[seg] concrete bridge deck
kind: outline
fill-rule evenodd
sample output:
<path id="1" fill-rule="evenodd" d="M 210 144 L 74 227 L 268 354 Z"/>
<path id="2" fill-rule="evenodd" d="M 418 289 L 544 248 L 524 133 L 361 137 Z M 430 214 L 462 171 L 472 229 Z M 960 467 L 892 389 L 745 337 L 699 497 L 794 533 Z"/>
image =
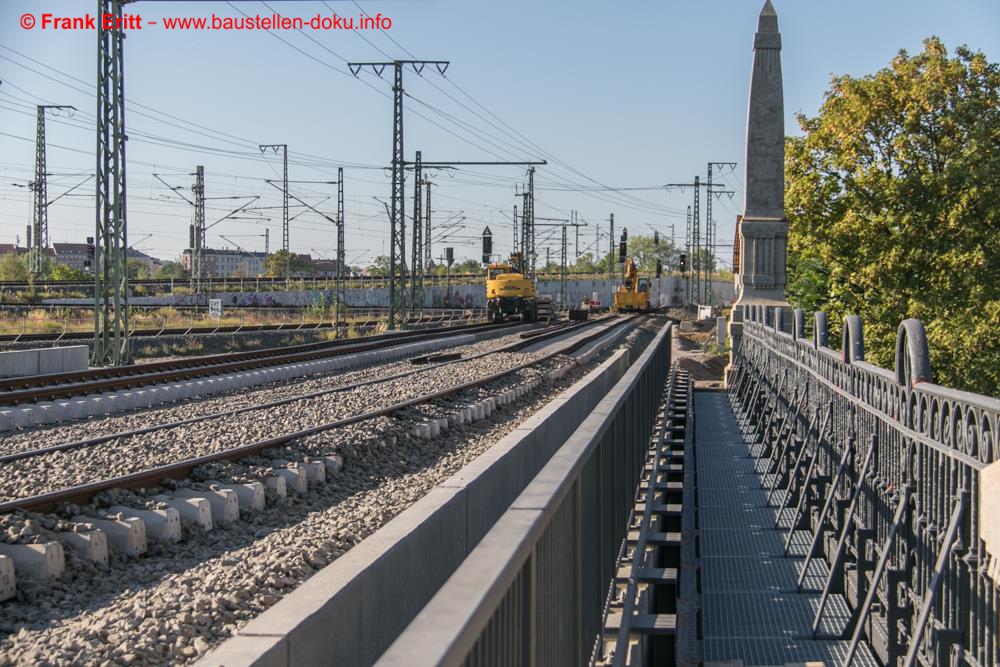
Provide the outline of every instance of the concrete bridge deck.
<path id="1" fill-rule="evenodd" d="M 824 559 L 813 559 L 801 591 L 796 590 L 810 536 L 808 531 L 796 530 L 785 556 L 785 545 L 790 515 L 776 528 L 782 494 L 775 492 L 769 502 L 762 464 L 753 456 L 756 450 L 744 437 L 726 394 L 719 392 L 696 392 L 694 401 L 695 447 L 697 466 L 698 532 L 700 551 L 703 657 L 706 663 L 741 660 L 744 665 L 777 665 L 820 661 L 826 664 L 842 664 L 850 641 L 840 639 L 851 616 L 844 597 L 835 593 L 828 602 L 817 639 L 811 639 L 811 626 L 828 569 Z M 878 665 L 866 645 L 862 645 L 852 664 Z"/>

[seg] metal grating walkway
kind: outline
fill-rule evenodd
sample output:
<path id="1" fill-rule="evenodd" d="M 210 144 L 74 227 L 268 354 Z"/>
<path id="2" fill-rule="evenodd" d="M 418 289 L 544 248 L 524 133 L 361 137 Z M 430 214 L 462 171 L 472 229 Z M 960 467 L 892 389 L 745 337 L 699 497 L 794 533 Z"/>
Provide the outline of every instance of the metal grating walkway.
<path id="1" fill-rule="evenodd" d="M 703 647 L 704 661 L 742 660 L 745 665 L 781 665 L 819 660 L 828 665 L 841 665 L 849 641 L 828 637 L 840 637 L 849 619 L 849 608 L 841 595 L 831 596 L 819 635 L 828 639 L 810 639 L 810 627 L 817 605 L 820 588 L 828 571 L 823 559 L 813 560 L 801 594 L 795 590 L 809 540 L 808 531 L 796 531 L 787 558 L 783 555 L 787 529 L 774 529 L 780 493 L 773 494 L 770 505 L 750 447 L 741 434 L 726 393 L 696 392 L 694 396 Z M 862 645 L 852 664 L 878 666 L 866 645 Z"/>

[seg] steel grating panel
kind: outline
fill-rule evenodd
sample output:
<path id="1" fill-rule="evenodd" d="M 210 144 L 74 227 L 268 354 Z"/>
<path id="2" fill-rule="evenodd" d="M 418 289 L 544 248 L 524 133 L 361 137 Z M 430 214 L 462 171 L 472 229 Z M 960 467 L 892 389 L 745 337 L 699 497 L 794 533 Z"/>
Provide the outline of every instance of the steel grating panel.
<path id="1" fill-rule="evenodd" d="M 849 609 L 842 595 L 831 595 L 820 629 L 821 640 L 808 639 L 821 588 L 829 571 L 822 558 L 812 561 L 801 593 L 796 592 L 797 582 L 811 538 L 811 532 L 797 529 L 793 534 L 787 558 L 784 554 L 787 530 L 795 510 L 787 509 L 782 513 L 781 530 L 774 527 L 785 491 L 775 490 L 768 505 L 768 490 L 761 485 L 773 478 L 766 474 L 768 463 L 750 457 L 751 448 L 740 431 L 726 395 L 699 391 L 695 394 L 698 515 L 704 641 L 703 656 L 705 661 L 742 659 L 746 665 L 781 665 L 792 662 L 822 661 L 828 664 L 841 664 L 849 642 L 832 638 L 841 636 L 849 620 Z M 863 644 L 853 664 L 877 665 L 867 646 Z M 752 446 L 753 451 L 763 452 L 764 446 Z"/>
<path id="2" fill-rule="evenodd" d="M 774 529 L 776 513 L 773 509 L 750 505 L 729 507 L 713 505 L 714 506 L 703 506 L 698 509 L 699 528 L 704 529 L 729 529 L 735 520 L 745 524 L 747 528 L 770 530 Z M 791 519 L 790 514 L 786 525 Z"/>
<path id="3" fill-rule="evenodd" d="M 805 560 L 771 557 L 754 557 L 736 558 L 728 557 L 719 557 L 701 558 L 701 564 L 703 589 L 713 591 L 792 591 Z M 815 559 L 810 563 L 809 574 L 803 583 L 805 591 L 815 591 L 821 588 L 829 571 L 824 560 Z"/>
<path id="4" fill-rule="evenodd" d="M 766 556 L 784 556 L 784 537 L 779 531 L 771 530 L 735 530 L 731 527 L 719 529 L 700 529 L 699 533 L 702 556 L 713 556 L 724 555 L 730 557 Z"/>
<path id="5" fill-rule="evenodd" d="M 735 475 L 755 475 L 755 460 L 748 458 L 716 457 L 702 459 L 698 463 L 699 472 L 711 475 L 717 474 L 731 477 Z"/>
<path id="6" fill-rule="evenodd" d="M 794 592 L 750 591 L 731 591 L 709 592 L 703 587 L 702 603 L 704 611 L 704 623 L 703 628 L 705 637 L 737 637 L 780 636 L 792 638 L 809 636 L 813 618 L 818 607 L 819 596 L 815 594 L 798 594 Z M 846 603 L 841 595 L 830 596 L 819 631 L 820 636 L 838 637 L 843 633 L 850 616 Z M 778 581 L 780 577 L 769 575 L 768 580 Z M 794 588 L 794 576 L 786 579 Z"/>
<path id="7" fill-rule="evenodd" d="M 740 659 L 748 666 L 767 665 L 783 665 L 787 663 L 803 663 L 811 661 L 821 661 L 827 665 L 842 665 L 850 642 L 838 640 L 815 641 L 773 638 L 714 638 L 705 640 L 703 648 L 705 661 L 722 661 Z M 866 644 L 862 644 L 852 662 L 853 667 L 879 667 L 879 663 L 875 660 Z"/>
<path id="8" fill-rule="evenodd" d="M 714 506 L 723 507 L 759 507 L 763 509 L 765 497 L 760 496 L 755 488 L 740 488 L 732 481 L 730 484 L 719 483 L 719 485 L 714 485 L 710 483 L 703 488 L 699 483 L 698 492 L 699 506 L 710 507 Z M 700 483 L 702 474 L 699 470 L 698 475 Z"/>

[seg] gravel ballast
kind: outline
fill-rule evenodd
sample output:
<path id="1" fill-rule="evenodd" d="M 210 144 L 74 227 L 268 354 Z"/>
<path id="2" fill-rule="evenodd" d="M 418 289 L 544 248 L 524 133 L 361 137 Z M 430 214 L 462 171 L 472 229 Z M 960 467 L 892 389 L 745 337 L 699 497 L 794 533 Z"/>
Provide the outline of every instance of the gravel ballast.
<path id="1" fill-rule="evenodd" d="M 540 388 L 486 420 L 452 427 L 434 440 L 418 440 L 411 435 L 413 422 L 448 412 L 449 401 L 419 406 L 399 414 L 316 435 L 238 462 L 203 466 L 179 485 L 200 488 L 207 480 L 236 481 L 255 478 L 278 460 L 300 460 L 304 456 L 341 456 L 345 469 L 325 484 L 311 486 L 308 494 L 269 503 L 264 512 L 244 513 L 239 522 L 205 533 L 185 530 L 184 542 L 168 546 L 151 545 L 145 557 L 128 559 L 114 553 L 108 566 L 93 565 L 67 551 L 67 573 L 59 580 L 43 584 L 18 579 L 18 600 L 0 605 L 0 664 L 62 664 L 153 665 L 190 663 L 321 568 L 330 563 L 484 451 L 590 369 L 574 367 L 562 380 L 545 380 Z M 559 357 L 453 400 L 463 402 L 545 377 L 550 370 L 573 362 Z M 146 494 L 126 492 L 104 494 L 84 513 L 115 504 L 141 506 L 155 491 Z M 651 337 L 648 331 L 635 330 L 626 344 L 635 345 Z M 454 366 L 440 369 L 448 386 L 458 383 Z M 359 399 L 370 405 L 376 386 L 366 388 Z M 51 517 L 57 518 L 82 508 L 69 508 Z"/>

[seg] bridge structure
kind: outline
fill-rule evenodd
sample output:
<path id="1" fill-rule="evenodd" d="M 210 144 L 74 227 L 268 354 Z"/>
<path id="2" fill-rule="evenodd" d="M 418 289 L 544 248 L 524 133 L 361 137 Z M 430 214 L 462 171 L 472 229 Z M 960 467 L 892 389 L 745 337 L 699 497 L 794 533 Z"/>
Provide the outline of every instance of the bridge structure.
<path id="1" fill-rule="evenodd" d="M 660 322 L 656 335 L 637 358 L 614 357 L 502 442 L 361 544 L 241 631 L 201 664 L 468 665 L 472 666 L 829 665 L 996 667 L 1000 659 L 1000 400 L 935 385 L 924 327 L 914 318 L 899 324 L 893 369 L 866 362 L 863 323 L 856 315 L 844 319 L 839 345 L 824 312 L 808 315 L 785 302 L 784 134 L 778 16 L 767 0 L 755 33 L 747 135 L 746 203 L 740 228 L 738 294 L 729 325 L 731 355 L 724 389 L 699 387 L 677 362 L 673 323 Z"/>

